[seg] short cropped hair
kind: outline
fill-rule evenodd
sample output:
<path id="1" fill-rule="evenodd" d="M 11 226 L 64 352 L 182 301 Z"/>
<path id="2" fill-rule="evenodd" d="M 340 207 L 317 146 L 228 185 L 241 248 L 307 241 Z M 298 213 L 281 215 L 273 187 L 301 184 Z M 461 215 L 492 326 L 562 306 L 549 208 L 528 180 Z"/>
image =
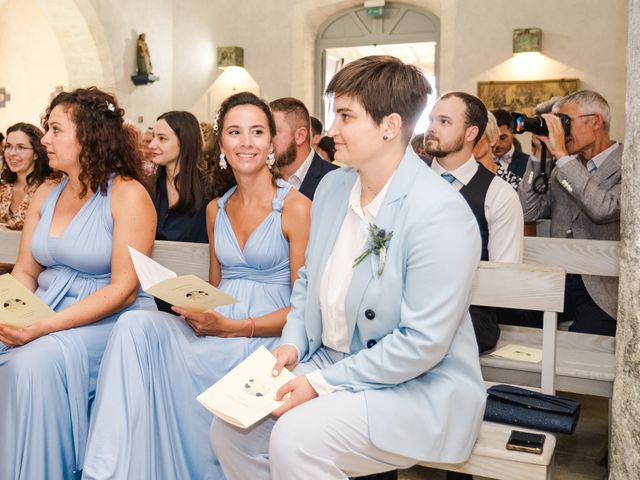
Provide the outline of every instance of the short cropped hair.
<path id="1" fill-rule="evenodd" d="M 322 121 L 317 118 L 311 115 L 310 119 L 311 127 L 311 131 L 313 135 L 321 135 L 324 129 Z"/>
<path id="2" fill-rule="evenodd" d="M 491 143 L 491 140 L 499 135 L 499 127 L 497 123 L 496 119 L 493 113 L 489 111 L 488 116 L 487 123 L 484 134 Z"/>
<path id="3" fill-rule="evenodd" d="M 285 114 L 287 121 L 292 128 L 295 129 L 302 127 L 307 129 L 309 141 L 311 136 L 310 134 L 311 126 L 310 116 L 307 108 L 303 102 L 298 99 L 291 97 L 285 97 L 272 101 L 269 105 L 273 112 L 281 112 Z"/>
<path id="4" fill-rule="evenodd" d="M 560 109 L 563 106 L 569 103 L 577 104 L 583 111 L 583 113 L 598 113 L 602 118 L 606 129 L 608 132 L 610 125 L 610 108 L 608 102 L 599 93 L 589 90 L 579 90 L 559 99 L 553 106 L 553 113 L 559 113 Z"/>
<path id="5" fill-rule="evenodd" d="M 558 96 L 554 96 L 546 101 L 538 104 L 535 106 L 534 111 L 536 115 L 541 115 L 547 113 L 551 113 L 554 105 L 562 97 Z"/>
<path id="6" fill-rule="evenodd" d="M 440 101 L 452 97 L 459 98 L 465 105 L 465 124 L 467 127 L 472 126 L 478 127 L 478 132 L 474 140 L 474 146 L 478 143 L 485 131 L 488 120 L 488 112 L 483 102 L 479 98 L 464 92 L 448 92 L 440 97 Z"/>
<path id="7" fill-rule="evenodd" d="M 495 118 L 498 127 L 505 126 L 509 127 L 512 118 L 509 112 L 503 109 L 497 109 L 491 111 L 491 112 Z"/>
<path id="8" fill-rule="evenodd" d="M 326 89 L 326 94 L 336 96 L 350 96 L 357 100 L 378 126 L 384 117 L 394 113 L 399 114 L 402 119 L 402 134 L 404 141 L 408 144 L 419 117 L 426 107 L 427 97 L 432 91 L 431 86 L 421 70 L 415 66 L 406 64 L 393 56 L 367 56 L 349 63 L 334 75 Z"/>

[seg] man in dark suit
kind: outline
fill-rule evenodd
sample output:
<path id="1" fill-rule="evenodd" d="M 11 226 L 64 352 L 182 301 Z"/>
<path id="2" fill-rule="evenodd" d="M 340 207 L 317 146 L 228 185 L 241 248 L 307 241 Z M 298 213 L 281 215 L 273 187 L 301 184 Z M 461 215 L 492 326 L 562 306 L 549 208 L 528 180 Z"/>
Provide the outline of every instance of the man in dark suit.
<path id="1" fill-rule="evenodd" d="M 283 97 L 270 103 L 276 124 L 276 136 L 273 140 L 276 158 L 276 163 L 283 178 L 312 201 L 317 185 L 325 174 L 338 167 L 324 160 L 310 147 L 310 117 L 307 108 L 300 100 L 290 97 Z"/>
<path id="2" fill-rule="evenodd" d="M 496 119 L 499 129 L 499 135 L 498 140 L 493 149 L 495 160 L 503 169 L 514 174 L 520 178 L 522 178 L 526 169 L 529 159 L 529 155 L 523 153 L 515 148 L 514 141 L 514 135 L 511 131 L 510 127 L 511 115 L 506 111 L 501 109 L 491 111 Z"/>
<path id="3" fill-rule="evenodd" d="M 564 114 L 571 119 L 570 135 L 566 137 L 560 119 L 552 114 L 543 114 L 549 130 L 549 137 L 536 137 L 547 145 L 549 153 L 555 158 L 555 167 L 550 176 L 548 193 L 540 194 L 534 191 L 533 184 L 540 171 L 540 162 L 536 160 L 530 162 L 518 192 L 524 211 L 525 222 L 551 216 L 551 237 L 603 240 L 620 240 L 620 209 L 622 145 L 610 139 L 610 110 L 607 101 L 595 91 L 581 90 L 560 99 L 553 106 L 553 114 Z M 587 275 L 567 275 L 565 290 L 565 304 L 563 316 L 568 320 L 573 320 L 570 331 L 614 336 L 616 331 L 618 277 L 604 277 Z"/>

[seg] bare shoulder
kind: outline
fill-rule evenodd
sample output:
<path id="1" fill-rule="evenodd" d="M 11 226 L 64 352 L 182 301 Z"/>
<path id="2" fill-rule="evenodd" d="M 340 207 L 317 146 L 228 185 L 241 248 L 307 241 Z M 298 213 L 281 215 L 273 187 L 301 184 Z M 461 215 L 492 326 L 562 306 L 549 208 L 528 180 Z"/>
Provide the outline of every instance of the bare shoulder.
<path id="1" fill-rule="evenodd" d="M 206 214 L 207 218 L 215 218 L 219 209 L 218 204 L 218 202 L 219 198 L 215 198 L 209 202 L 206 208 Z"/>
<path id="2" fill-rule="evenodd" d="M 113 200 L 120 201 L 124 201 L 126 202 L 149 198 L 149 194 L 143 185 L 138 181 L 134 179 L 118 175 L 113 178 L 111 189 L 111 195 Z"/>
<path id="3" fill-rule="evenodd" d="M 283 213 L 289 216 L 299 217 L 300 216 L 308 216 L 311 208 L 311 201 L 304 195 L 292 188 L 284 199 L 283 209 Z"/>
<path id="4" fill-rule="evenodd" d="M 54 188 L 59 185 L 61 179 L 60 178 L 56 179 L 48 179 L 43 182 L 37 189 L 33 196 L 31 201 L 31 205 L 35 205 L 39 208 L 43 205 L 46 199 Z"/>

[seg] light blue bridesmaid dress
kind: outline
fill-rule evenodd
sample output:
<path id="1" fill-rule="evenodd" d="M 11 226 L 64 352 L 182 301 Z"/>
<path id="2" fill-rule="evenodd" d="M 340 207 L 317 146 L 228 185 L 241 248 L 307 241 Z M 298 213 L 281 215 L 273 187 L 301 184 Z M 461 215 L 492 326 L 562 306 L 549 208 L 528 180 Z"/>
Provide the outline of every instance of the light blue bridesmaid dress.
<path id="1" fill-rule="evenodd" d="M 0 432 L 0 480 L 59 480 L 78 478 L 82 465 L 99 365 L 111 330 L 119 314 L 115 314 L 92 324 L 43 336 L 21 347 L 10 348 L 0 342 L 0 410 L 2 417 Z M 59 196 L 66 183 L 66 178 L 49 194 L 41 211 L 41 218 L 32 237 L 32 255 L 45 269 L 39 276 L 36 294 L 56 311 L 60 311 L 110 283 L 113 223 L 110 211 L 110 181 L 106 196 L 96 191 L 82 207 L 60 237 L 49 237 L 52 216 Z M 153 299 L 142 293 L 130 308 L 135 309 L 147 308 L 156 309 Z"/>
<path id="2" fill-rule="evenodd" d="M 92 420 L 83 475 L 83 479 L 122 479 L 195 480 L 224 478 L 221 469 L 210 448 L 208 431 L 213 416 L 196 401 L 196 397 L 261 345 L 271 349 L 276 345 L 279 337 L 229 338 L 196 335 L 183 318 L 163 312 L 129 312 L 122 316 L 114 328 L 105 353 L 98 381 L 96 404 Z M 224 208 L 235 187 L 219 199 L 214 231 L 215 251 L 222 269 L 219 288 L 238 299 L 239 303 L 216 309 L 231 319 L 259 317 L 289 305 L 291 292 L 289 246 L 282 232 L 281 211 L 284 199 L 291 187 L 285 182 L 279 181 L 276 197 L 272 201 L 273 210 L 251 234 L 242 251 L 239 246 Z"/>

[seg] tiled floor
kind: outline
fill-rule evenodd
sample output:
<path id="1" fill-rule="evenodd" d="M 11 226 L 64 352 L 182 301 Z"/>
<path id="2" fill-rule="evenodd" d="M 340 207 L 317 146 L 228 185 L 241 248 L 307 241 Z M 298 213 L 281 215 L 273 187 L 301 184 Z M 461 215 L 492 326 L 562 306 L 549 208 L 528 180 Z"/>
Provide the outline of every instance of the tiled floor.
<path id="1" fill-rule="evenodd" d="M 608 432 L 608 400 L 603 398 L 571 394 L 559 393 L 560 395 L 578 399 L 581 404 L 581 416 L 574 435 L 558 435 L 555 453 L 555 480 L 602 480 L 607 478 L 607 468 L 603 461 L 606 455 Z M 399 480 L 445 480 L 444 472 L 420 467 L 416 467 L 400 473 Z M 474 480 L 484 480 L 480 477 L 474 477 Z"/>

